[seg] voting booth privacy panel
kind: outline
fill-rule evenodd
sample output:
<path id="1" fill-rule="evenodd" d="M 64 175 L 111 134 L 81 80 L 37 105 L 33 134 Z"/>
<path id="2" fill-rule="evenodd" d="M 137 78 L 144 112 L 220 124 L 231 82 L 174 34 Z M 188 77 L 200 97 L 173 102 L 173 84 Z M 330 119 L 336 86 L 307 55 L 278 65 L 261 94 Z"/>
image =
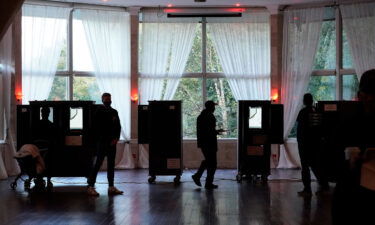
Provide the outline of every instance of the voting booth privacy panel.
<path id="1" fill-rule="evenodd" d="M 43 150 L 47 151 L 45 155 L 46 170 L 45 177 L 87 177 L 91 169 L 96 150 L 94 136 L 95 136 L 93 124 L 94 118 L 95 106 L 92 101 L 30 101 L 30 105 L 21 105 L 17 106 L 17 147 L 18 151 L 24 144 L 37 144 Z M 42 120 L 42 112 L 44 107 L 44 110 L 49 109 L 48 121 Z"/>
<path id="2" fill-rule="evenodd" d="M 140 105 L 138 108 L 138 140 L 139 144 L 149 144 L 149 183 L 154 183 L 157 175 L 164 175 L 166 176 L 171 175 L 175 176 L 174 181 L 175 184 L 179 184 L 182 171 L 182 164 L 183 160 L 182 155 L 182 106 L 181 101 L 149 101 L 149 105 Z"/>
<path id="3" fill-rule="evenodd" d="M 271 101 L 239 101 L 238 104 L 238 173 L 236 178 L 238 182 L 241 182 L 244 177 L 252 179 L 261 174 L 261 179 L 265 181 L 270 173 L 270 164 L 271 144 L 283 144 L 283 105 L 277 104 L 271 104 Z"/>
<path id="4" fill-rule="evenodd" d="M 321 114 L 320 141 L 321 150 L 320 151 L 321 156 L 320 159 L 325 172 L 330 181 L 336 181 L 345 168 L 344 166 L 345 158 L 345 149 L 349 147 L 357 147 L 364 151 L 369 148 L 375 147 L 375 136 L 373 130 L 375 126 L 375 115 L 366 115 L 363 103 L 358 101 L 320 101 L 317 105 L 317 112 Z"/>

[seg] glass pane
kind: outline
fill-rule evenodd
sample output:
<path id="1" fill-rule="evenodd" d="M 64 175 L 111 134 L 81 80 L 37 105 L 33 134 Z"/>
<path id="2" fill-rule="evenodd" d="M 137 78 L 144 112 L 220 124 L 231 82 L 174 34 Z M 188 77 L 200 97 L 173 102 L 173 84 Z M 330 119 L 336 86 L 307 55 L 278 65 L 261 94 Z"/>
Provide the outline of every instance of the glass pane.
<path id="1" fill-rule="evenodd" d="M 223 72 L 223 71 L 219 58 L 218 54 L 214 45 L 213 41 L 209 32 L 207 32 L 207 44 L 206 48 L 207 58 L 207 64 L 206 68 L 207 72 Z"/>
<path id="2" fill-rule="evenodd" d="M 253 128 L 260 129 L 262 128 L 262 107 L 249 107 L 249 128 Z"/>
<path id="3" fill-rule="evenodd" d="M 353 68 L 353 65 L 351 52 L 349 44 L 345 30 L 343 30 L 343 68 L 347 69 L 352 68 Z"/>
<path id="4" fill-rule="evenodd" d="M 313 95 L 315 103 L 316 101 L 331 100 L 335 100 L 336 98 L 336 77 L 334 76 L 311 76 L 307 92 L 311 93 Z"/>
<path id="5" fill-rule="evenodd" d="M 55 76 L 54 79 L 51 90 L 49 95 L 48 100 L 52 101 L 67 100 L 68 100 L 68 95 L 69 91 L 68 86 L 68 77 L 64 76 Z"/>
<path id="6" fill-rule="evenodd" d="M 74 77 L 73 82 L 73 99 L 76 100 L 91 100 L 96 101 L 97 105 L 101 103 L 101 94 L 98 87 L 97 82 L 95 77 Z"/>
<path id="7" fill-rule="evenodd" d="M 84 28 L 81 20 L 75 19 L 73 19 L 73 70 L 76 71 L 93 71 L 93 65 L 88 44 L 86 38 L 86 36 Z"/>
<path id="8" fill-rule="evenodd" d="M 65 37 L 63 47 L 61 51 L 60 56 L 57 67 L 58 72 L 59 71 L 67 71 L 68 69 L 67 47 L 67 41 Z"/>
<path id="9" fill-rule="evenodd" d="M 203 25 L 199 24 L 196 29 L 195 37 L 194 39 L 192 48 L 188 58 L 188 60 L 185 67 L 185 72 L 188 73 L 197 73 L 202 72 L 202 26 Z"/>
<path id="10" fill-rule="evenodd" d="M 83 129 L 83 109 L 81 108 L 70 108 L 70 129 Z"/>
<path id="11" fill-rule="evenodd" d="M 335 22 L 334 20 L 332 21 L 324 21 L 322 25 L 321 33 L 319 41 L 318 49 L 316 54 L 314 64 L 314 69 L 316 70 L 327 69 L 335 69 L 336 55 L 336 39 Z"/>
<path id="12" fill-rule="evenodd" d="M 359 81 L 358 80 L 357 75 L 343 75 L 343 100 L 354 100 L 356 99 L 359 85 Z"/>
<path id="13" fill-rule="evenodd" d="M 183 124 L 183 134 L 184 138 L 196 138 L 196 120 L 202 109 L 202 79 L 198 78 L 183 78 L 180 82 L 174 97 L 174 100 L 182 100 Z"/>
<path id="14" fill-rule="evenodd" d="M 219 104 L 216 107 L 215 114 L 217 121 L 217 129 L 223 129 L 229 131 L 218 137 L 225 138 L 237 138 L 237 102 L 234 98 L 232 94 L 231 90 L 227 81 L 225 78 L 215 78 L 213 79 L 207 79 L 207 100 L 211 100 Z"/>

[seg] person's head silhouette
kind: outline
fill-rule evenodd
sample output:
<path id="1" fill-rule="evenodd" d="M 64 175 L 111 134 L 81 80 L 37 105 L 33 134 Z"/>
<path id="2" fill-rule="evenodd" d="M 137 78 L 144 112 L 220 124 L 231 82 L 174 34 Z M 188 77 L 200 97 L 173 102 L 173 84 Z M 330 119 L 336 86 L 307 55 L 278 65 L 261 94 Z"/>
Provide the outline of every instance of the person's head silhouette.
<path id="1" fill-rule="evenodd" d="M 313 104 L 313 97 L 310 93 L 306 93 L 303 98 L 303 104 L 306 106 L 312 106 Z"/>
<path id="2" fill-rule="evenodd" d="M 375 111 L 375 69 L 374 69 L 364 72 L 360 80 L 359 87 L 358 96 L 358 100 L 364 103 L 365 110 L 366 113 L 371 113 L 368 115 L 372 115 Z"/>
<path id="3" fill-rule="evenodd" d="M 215 105 L 217 104 L 210 100 L 208 101 L 206 101 L 205 105 L 205 109 L 213 113 L 215 110 Z"/>
<path id="4" fill-rule="evenodd" d="M 364 72 L 360 80 L 359 87 L 358 95 L 358 99 L 361 101 L 375 100 L 375 69 L 374 69 Z"/>
<path id="5" fill-rule="evenodd" d="M 112 103 L 111 97 L 111 94 L 109 93 L 103 93 L 102 96 L 102 103 L 105 105 L 103 106 L 110 107 Z"/>

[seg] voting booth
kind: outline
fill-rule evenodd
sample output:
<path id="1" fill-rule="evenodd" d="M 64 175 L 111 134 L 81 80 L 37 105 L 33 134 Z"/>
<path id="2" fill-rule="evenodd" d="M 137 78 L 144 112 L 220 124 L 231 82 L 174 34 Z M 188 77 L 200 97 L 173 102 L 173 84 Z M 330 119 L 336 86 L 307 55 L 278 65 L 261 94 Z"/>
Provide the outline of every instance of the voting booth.
<path id="1" fill-rule="evenodd" d="M 94 116 L 95 106 L 93 101 L 30 101 L 30 105 L 17 105 L 17 147 L 18 151 L 24 144 L 36 144 L 41 150 L 46 151 L 44 161 L 45 159 L 46 169 L 44 176 L 49 178 L 54 177 L 88 177 L 92 167 L 95 154 L 94 129 L 92 121 Z M 48 118 L 42 119 L 42 113 L 47 114 Z"/>
<path id="2" fill-rule="evenodd" d="M 241 182 L 243 178 L 256 179 L 259 175 L 263 181 L 266 181 L 268 176 L 270 173 L 270 164 L 271 144 L 279 144 L 283 143 L 283 105 L 277 104 L 271 104 L 271 101 L 239 101 L 238 106 L 238 173 L 236 177 L 237 182 Z"/>
<path id="3" fill-rule="evenodd" d="M 182 172 L 182 161 L 183 163 L 182 154 L 182 114 L 181 101 L 149 101 L 149 105 L 140 105 L 138 108 L 138 142 L 142 144 L 149 144 L 149 176 L 148 183 L 154 183 L 156 179 L 156 176 L 162 175 L 163 176 L 175 176 L 174 181 L 175 184 L 179 184 Z"/>

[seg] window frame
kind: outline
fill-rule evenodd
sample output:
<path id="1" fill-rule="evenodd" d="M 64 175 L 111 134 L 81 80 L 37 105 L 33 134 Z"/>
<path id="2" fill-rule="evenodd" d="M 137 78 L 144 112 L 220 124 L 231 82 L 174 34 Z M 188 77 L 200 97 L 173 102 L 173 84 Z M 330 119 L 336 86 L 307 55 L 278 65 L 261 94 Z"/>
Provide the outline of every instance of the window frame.
<path id="1" fill-rule="evenodd" d="M 336 100 L 343 100 L 343 90 L 344 92 L 343 85 L 343 76 L 349 74 L 353 75 L 357 75 L 354 68 L 343 68 L 343 26 L 341 12 L 339 7 L 334 7 L 335 13 L 335 18 L 333 19 L 327 19 L 324 21 L 334 20 L 335 22 L 336 40 L 336 54 L 335 52 L 336 58 L 335 69 L 315 70 L 313 70 L 311 76 L 335 76 L 336 80 Z"/>
<path id="2" fill-rule="evenodd" d="M 73 84 L 74 80 L 74 77 L 95 77 L 95 75 L 93 72 L 81 71 L 75 71 L 73 68 L 73 36 L 73 15 L 75 10 L 76 9 L 72 8 L 69 14 L 69 16 L 67 26 L 67 61 L 67 65 L 66 66 L 67 70 L 56 71 L 55 76 L 67 78 L 68 82 L 67 83 L 67 87 L 68 91 L 67 96 L 67 100 L 71 101 L 74 100 L 74 88 Z"/>
<path id="3" fill-rule="evenodd" d="M 201 40 L 202 50 L 201 55 L 202 53 L 201 66 L 201 72 L 195 72 L 191 73 L 185 72 L 182 75 L 181 79 L 188 78 L 197 78 L 201 79 L 202 102 L 202 109 L 204 105 L 204 104 L 207 100 L 207 79 L 220 78 L 226 78 L 225 74 L 224 73 L 214 72 L 207 72 L 207 21 L 206 17 L 201 17 L 201 20 L 198 22 L 201 23 L 202 34 Z M 219 138 L 219 140 L 236 140 L 239 138 L 229 138 L 223 137 L 225 138 Z M 196 140 L 196 138 L 183 138 L 183 140 Z M 138 71 L 138 77 L 140 77 L 140 73 Z M 139 21 L 140 24 L 143 21 Z"/>

